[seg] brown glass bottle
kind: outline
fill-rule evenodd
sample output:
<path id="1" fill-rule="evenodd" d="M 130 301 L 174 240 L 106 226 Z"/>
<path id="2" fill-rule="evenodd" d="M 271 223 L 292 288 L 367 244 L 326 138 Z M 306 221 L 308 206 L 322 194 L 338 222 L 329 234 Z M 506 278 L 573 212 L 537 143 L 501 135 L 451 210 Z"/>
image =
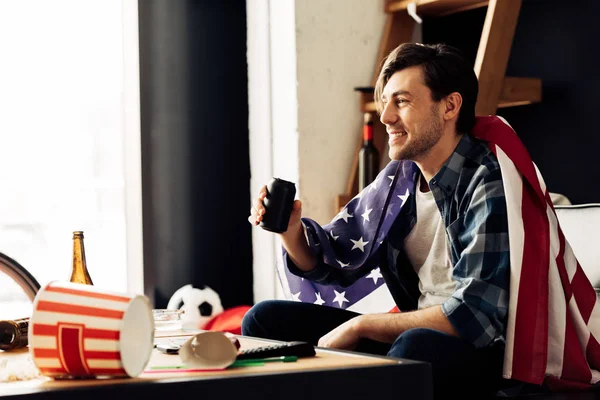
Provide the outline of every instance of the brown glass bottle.
<path id="1" fill-rule="evenodd" d="M 364 142 L 359 152 L 359 192 L 374 181 L 379 171 L 379 153 L 373 142 L 373 117 L 371 113 L 364 113 L 363 138 Z"/>
<path id="2" fill-rule="evenodd" d="M 84 236 L 82 231 L 75 231 L 73 234 L 73 249 L 72 272 L 70 282 L 82 284 L 94 285 L 88 272 L 85 254 L 84 243 Z"/>
<path id="3" fill-rule="evenodd" d="M 11 320 L 4 320 L 0 321 L 0 350 L 6 351 L 25 347 L 28 343 L 28 338 L 29 318 L 21 318 L 23 319 Z"/>

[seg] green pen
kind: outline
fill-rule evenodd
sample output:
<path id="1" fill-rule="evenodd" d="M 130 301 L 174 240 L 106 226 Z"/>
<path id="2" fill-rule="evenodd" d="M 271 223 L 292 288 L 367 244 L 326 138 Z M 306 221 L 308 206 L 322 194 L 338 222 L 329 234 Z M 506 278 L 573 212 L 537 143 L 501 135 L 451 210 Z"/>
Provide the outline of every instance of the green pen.
<path id="1" fill-rule="evenodd" d="M 237 367 L 263 366 L 267 362 L 293 362 L 297 361 L 298 357 L 296 356 L 282 356 L 278 357 L 259 359 L 247 359 L 237 360 L 232 363 L 228 368 Z M 174 366 L 156 366 L 150 367 L 150 370 L 173 370 L 178 369 L 183 370 L 191 368 L 186 365 L 176 365 Z"/>
<path id="2" fill-rule="evenodd" d="M 276 357 L 260 359 L 247 359 L 237 360 L 230 366 L 232 367 L 253 366 L 257 366 L 262 365 L 267 362 L 293 362 L 297 361 L 298 357 L 296 356 L 282 356 L 280 357 Z"/>

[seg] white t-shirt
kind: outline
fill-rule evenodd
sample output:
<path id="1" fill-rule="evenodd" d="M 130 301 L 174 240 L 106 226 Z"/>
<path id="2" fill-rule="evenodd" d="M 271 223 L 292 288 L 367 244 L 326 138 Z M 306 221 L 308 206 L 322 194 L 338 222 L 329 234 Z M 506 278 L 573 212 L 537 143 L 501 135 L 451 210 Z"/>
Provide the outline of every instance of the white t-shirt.
<path id="1" fill-rule="evenodd" d="M 416 191 L 416 203 L 417 223 L 405 239 L 404 243 L 407 256 L 419 278 L 419 287 L 421 294 L 418 303 L 419 309 L 442 303 L 449 298 L 456 288 L 456 282 L 452 277 L 452 265 L 449 247 L 443 221 L 432 192 L 421 192 L 420 179 Z"/>

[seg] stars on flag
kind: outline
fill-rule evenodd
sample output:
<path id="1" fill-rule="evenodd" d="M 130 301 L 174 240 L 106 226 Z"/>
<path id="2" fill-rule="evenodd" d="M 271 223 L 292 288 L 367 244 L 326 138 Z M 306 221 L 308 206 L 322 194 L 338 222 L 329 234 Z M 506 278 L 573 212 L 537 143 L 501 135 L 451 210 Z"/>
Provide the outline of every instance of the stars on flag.
<path id="1" fill-rule="evenodd" d="M 297 302 L 301 302 L 300 298 L 299 297 L 301 293 L 300 290 L 299 292 L 294 294 L 293 292 L 292 295 L 292 300 Z"/>
<path id="2" fill-rule="evenodd" d="M 405 194 L 404 195 L 400 195 L 396 196 L 399 197 L 401 200 L 403 205 L 404 203 L 409 196 L 410 194 L 408 189 L 407 187 Z"/>
<path id="3" fill-rule="evenodd" d="M 364 242 L 363 239 L 362 235 L 359 240 L 355 240 L 351 239 L 349 240 L 352 241 L 354 245 L 351 249 L 352 250 L 359 248 L 363 253 L 364 251 L 364 246 L 370 242 L 368 241 Z"/>
<path id="4" fill-rule="evenodd" d="M 336 239 L 339 238 L 339 234 L 338 236 L 335 236 L 333 231 L 334 230 L 330 231 L 330 235 L 334 241 L 338 240 Z"/>
<path id="5" fill-rule="evenodd" d="M 336 290 L 334 290 L 335 295 L 336 295 L 333 301 L 334 302 L 338 302 L 340 308 L 342 308 L 343 304 L 343 302 L 349 302 L 349 301 L 345 296 L 346 291 L 339 292 Z"/>
<path id="6" fill-rule="evenodd" d="M 395 204 L 396 203 L 391 202 L 390 203 L 386 210 L 386 214 L 385 218 L 386 218 L 393 215 L 393 211 L 392 210 Z"/>
<path id="7" fill-rule="evenodd" d="M 344 219 L 345 222 L 348 223 L 348 218 L 353 218 L 353 215 L 348 213 L 347 208 L 345 208 L 337 215 L 336 220 L 340 219 Z"/>
<path id="8" fill-rule="evenodd" d="M 391 181 L 389 185 L 390 187 L 392 186 L 395 175 L 390 175 L 392 176 L 387 176 Z"/>
<path id="9" fill-rule="evenodd" d="M 349 263 L 344 263 L 337 259 L 335 260 L 340 264 L 341 268 L 344 268 L 350 265 Z"/>
<path id="10" fill-rule="evenodd" d="M 373 209 L 366 208 L 365 212 L 361 215 L 363 218 L 363 223 L 367 221 L 369 221 L 370 223 L 369 215 L 372 210 Z"/>
<path id="11" fill-rule="evenodd" d="M 379 182 L 381 178 L 380 176 L 377 176 L 375 180 L 369 186 L 369 192 L 373 190 L 376 190 Z"/>
<path id="12" fill-rule="evenodd" d="M 377 284 L 378 279 L 383 279 L 383 277 L 381 273 L 380 272 L 380 268 L 375 268 L 377 269 L 372 270 L 369 275 L 364 278 L 369 279 L 373 279 L 374 284 Z"/>
<path id="13" fill-rule="evenodd" d="M 316 302 L 315 300 L 314 304 L 319 305 L 321 305 L 325 303 L 325 302 L 321 297 L 321 296 L 320 292 L 315 292 L 316 296 Z"/>

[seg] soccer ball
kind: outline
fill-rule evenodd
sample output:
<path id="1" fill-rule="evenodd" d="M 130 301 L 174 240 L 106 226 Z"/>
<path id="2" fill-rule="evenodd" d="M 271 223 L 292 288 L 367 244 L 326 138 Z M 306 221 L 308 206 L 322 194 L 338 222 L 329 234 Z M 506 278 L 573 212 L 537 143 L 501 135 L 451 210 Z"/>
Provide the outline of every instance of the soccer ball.
<path id="1" fill-rule="evenodd" d="M 183 328 L 194 329 L 203 329 L 210 320 L 224 311 L 219 295 L 214 290 L 207 286 L 202 289 L 196 288 L 189 284 L 182 287 L 175 292 L 169 301 L 167 309 L 180 309 L 184 311 L 183 318 Z"/>

